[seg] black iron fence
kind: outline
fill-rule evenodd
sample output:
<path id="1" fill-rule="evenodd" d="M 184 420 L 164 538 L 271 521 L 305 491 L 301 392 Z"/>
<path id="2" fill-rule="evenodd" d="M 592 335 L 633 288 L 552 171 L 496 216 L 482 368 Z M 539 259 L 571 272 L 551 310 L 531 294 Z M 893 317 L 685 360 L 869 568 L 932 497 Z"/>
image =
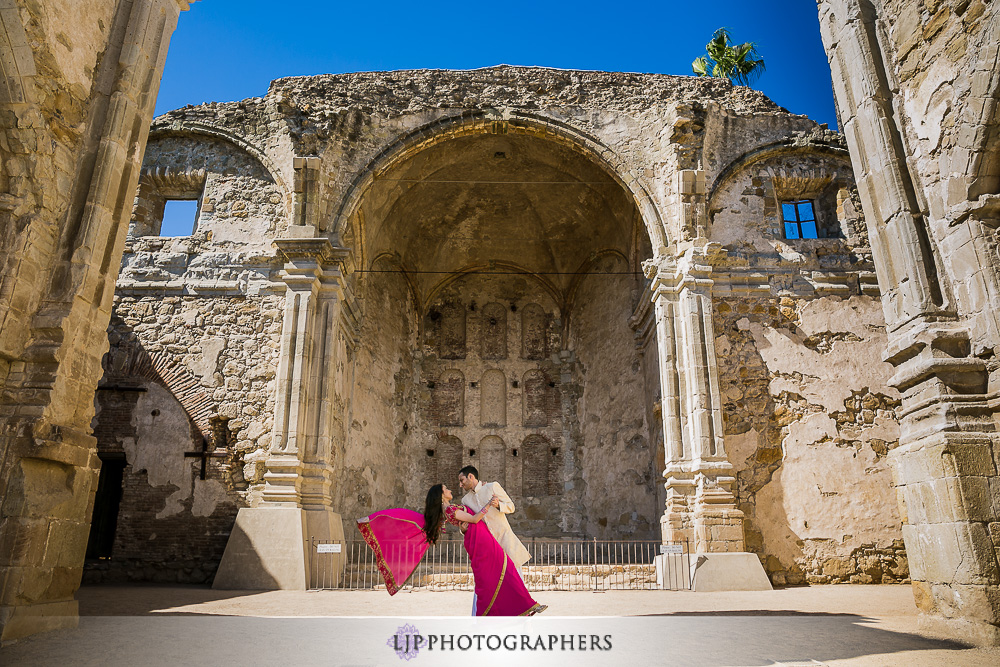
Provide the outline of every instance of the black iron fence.
<path id="1" fill-rule="evenodd" d="M 691 558 L 687 542 L 665 543 L 652 540 L 569 540 L 528 538 L 523 541 L 532 557 L 520 572 L 529 591 L 567 590 L 594 591 L 621 590 L 688 590 L 691 586 L 690 572 Z M 311 540 L 311 589 L 372 590 L 386 587 L 377 569 L 373 552 L 361 538 L 341 541 Z M 468 556 L 461 540 L 443 538 L 429 549 L 402 589 L 451 590 L 471 591 L 475 588 Z"/>

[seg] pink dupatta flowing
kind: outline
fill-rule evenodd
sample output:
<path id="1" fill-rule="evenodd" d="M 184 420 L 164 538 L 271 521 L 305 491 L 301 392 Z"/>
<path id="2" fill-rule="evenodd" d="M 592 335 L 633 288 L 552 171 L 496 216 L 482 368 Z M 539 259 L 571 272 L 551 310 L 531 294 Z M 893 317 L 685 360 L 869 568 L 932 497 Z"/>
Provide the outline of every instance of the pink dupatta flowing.
<path id="1" fill-rule="evenodd" d="M 424 519 L 421 513 L 403 508 L 398 508 L 379 511 L 358 520 L 359 529 L 367 544 L 374 551 L 377 567 L 385 582 L 390 595 L 394 595 L 406 582 L 430 546 L 423 531 Z"/>

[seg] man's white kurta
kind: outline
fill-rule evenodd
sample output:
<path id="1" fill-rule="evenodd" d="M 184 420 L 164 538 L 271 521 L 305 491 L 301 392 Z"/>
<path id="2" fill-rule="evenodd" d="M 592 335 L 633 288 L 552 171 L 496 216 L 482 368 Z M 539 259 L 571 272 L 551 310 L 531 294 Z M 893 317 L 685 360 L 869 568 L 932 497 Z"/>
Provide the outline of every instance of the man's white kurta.
<path id="1" fill-rule="evenodd" d="M 491 507 L 483 518 L 489 529 L 505 552 L 511 559 L 515 566 L 519 568 L 530 559 L 530 554 L 513 532 L 507 519 L 506 514 L 514 513 L 515 507 L 513 502 L 498 482 L 484 483 L 480 481 L 474 490 L 468 493 L 463 497 L 462 502 L 476 513 L 489 503 L 492 497 L 496 495 L 500 502 L 500 508 Z"/>

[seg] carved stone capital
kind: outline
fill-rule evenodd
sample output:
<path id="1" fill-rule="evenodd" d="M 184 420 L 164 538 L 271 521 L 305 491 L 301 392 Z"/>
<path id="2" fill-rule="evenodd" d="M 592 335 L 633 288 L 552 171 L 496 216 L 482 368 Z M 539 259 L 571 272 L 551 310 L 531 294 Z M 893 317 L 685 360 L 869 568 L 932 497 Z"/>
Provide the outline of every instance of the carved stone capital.
<path id="1" fill-rule="evenodd" d="M 281 238 L 272 242 L 285 264 L 277 277 L 288 286 L 298 289 L 310 289 L 315 288 L 320 290 L 333 289 L 341 292 L 344 288 L 344 278 L 349 249 L 333 245 L 327 238 Z"/>
<path id="2" fill-rule="evenodd" d="M 698 239 L 671 247 L 666 255 L 644 262 L 643 267 L 645 275 L 653 281 L 651 288 L 654 298 L 667 294 L 676 294 L 688 289 L 701 292 L 710 292 L 713 282 L 711 276 L 715 266 L 727 256 L 721 244 L 703 239 Z"/>

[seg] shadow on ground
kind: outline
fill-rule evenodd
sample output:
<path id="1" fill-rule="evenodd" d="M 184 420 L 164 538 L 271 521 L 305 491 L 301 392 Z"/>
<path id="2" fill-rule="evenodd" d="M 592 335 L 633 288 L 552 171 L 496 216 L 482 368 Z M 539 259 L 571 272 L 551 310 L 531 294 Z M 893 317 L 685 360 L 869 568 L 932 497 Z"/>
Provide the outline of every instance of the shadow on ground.
<path id="1" fill-rule="evenodd" d="M 207 585 L 180 585 L 176 584 L 166 587 L 161 584 L 130 584 L 115 585 L 83 586 L 78 590 L 79 613 L 81 617 L 97 616 L 104 617 L 110 616 L 179 615 L 183 616 L 202 615 L 193 611 L 167 611 L 171 608 L 246 597 L 260 594 L 265 591 L 215 590 Z"/>

